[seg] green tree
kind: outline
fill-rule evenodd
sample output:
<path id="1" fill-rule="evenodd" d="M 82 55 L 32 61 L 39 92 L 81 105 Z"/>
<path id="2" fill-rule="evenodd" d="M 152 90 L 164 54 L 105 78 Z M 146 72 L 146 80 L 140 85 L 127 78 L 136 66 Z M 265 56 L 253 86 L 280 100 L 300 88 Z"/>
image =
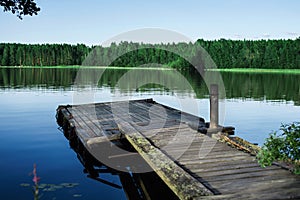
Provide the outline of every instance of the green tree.
<path id="1" fill-rule="evenodd" d="M 16 65 L 22 66 L 23 65 L 24 57 L 23 59 L 23 54 L 24 50 L 23 49 L 23 45 L 19 45 L 17 48 L 15 62 L 16 60 Z"/>
<path id="2" fill-rule="evenodd" d="M 3 51 L 3 53 L 1 63 L 2 66 L 9 66 L 9 45 L 5 45 Z"/>
<path id="3" fill-rule="evenodd" d="M 40 11 L 40 9 L 33 0 L 0 0 L 0 7 L 1 5 L 4 9 L 4 12 L 8 12 L 7 11 L 14 13 L 12 14 L 16 14 L 19 19 L 23 19 L 23 16 L 30 15 L 30 16 L 35 15 Z"/>
<path id="4" fill-rule="evenodd" d="M 267 166 L 271 165 L 275 161 L 284 161 L 290 163 L 294 165 L 294 173 L 300 174 L 300 123 L 296 121 L 295 123 L 282 125 L 280 129 L 282 133 L 281 134 L 277 132 L 271 133 L 269 139 L 268 137 L 257 157 L 259 162 L 262 166 Z"/>

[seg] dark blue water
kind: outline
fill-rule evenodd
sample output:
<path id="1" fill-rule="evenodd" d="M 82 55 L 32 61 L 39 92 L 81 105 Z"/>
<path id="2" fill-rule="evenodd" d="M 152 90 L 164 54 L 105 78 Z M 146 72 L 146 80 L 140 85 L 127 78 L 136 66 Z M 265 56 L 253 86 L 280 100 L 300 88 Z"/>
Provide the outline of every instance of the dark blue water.
<path id="1" fill-rule="evenodd" d="M 55 117 L 57 105 L 73 104 L 73 82 L 77 71 L 69 69 L 11 69 L 7 68 L 0 71 L 0 149 L 1 163 L 0 167 L 1 199 L 33 199 L 32 185 L 33 187 L 32 174 L 33 166 L 36 162 L 38 176 L 41 177 L 40 184 L 41 199 L 127 199 L 123 189 L 119 189 L 91 179 L 83 172 L 84 168 L 77 158 L 75 153 L 70 147 L 69 143 L 58 128 Z M 300 113 L 299 99 L 300 95 L 299 82 L 299 75 L 280 76 L 276 77 L 268 75 L 257 75 L 248 80 L 245 86 L 245 77 L 241 74 L 224 74 L 224 80 L 227 93 L 227 98 L 224 103 L 225 107 L 222 118 L 225 125 L 231 125 L 236 127 L 237 135 L 252 142 L 262 145 L 265 139 L 272 130 L 277 130 L 281 123 L 289 123 L 295 121 L 299 121 Z M 123 96 L 134 99 L 151 97 L 161 103 L 181 109 L 178 98 L 190 97 L 190 91 L 176 91 L 176 93 L 160 88 L 148 86 L 140 90 L 126 92 L 120 91 L 113 84 L 113 79 L 118 79 L 118 71 L 110 71 L 107 79 L 102 80 L 101 84 L 95 88 L 95 102 L 112 101 L 116 95 L 124 92 Z M 208 109 L 209 103 L 206 89 L 200 88 L 195 98 L 199 105 L 199 110 L 188 111 L 205 118 L 208 122 Z M 109 174 L 101 174 L 100 178 L 121 186 L 118 176 Z M 269 78 L 275 83 L 280 82 L 282 88 L 269 84 Z M 256 87 L 257 80 L 261 80 L 260 87 Z M 191 82 L 197 85 L 197 81 L 191 79 Z M 114 73 L 117 77 L 112 77 Z M 265 89 L 260 90 L 261 86 Z"/>
<path id="2" fill-rule="evenodd" d="M 1 166 L 1 174 L 0 178 L 1 184 L 1 199 L 33 199 L 32 188 L 24 186 L 24 183 L 33 184 L 30 174 L 33 168 L 33 164 L 37 163 L 37 172 L 41 179 L 40 184 L 54 184 L 58 187 L 53 191 L 42 191 L 46 188 L 39 189 L 42 195 L 41 199 L 72 199 L 76 198 L 87 199 L 99 199 L 99 195 L 102 199 L 126 199 L 122 190 L 114 188 L 87 178 L 83 172 L 83 168 L 69 144 L 59 129 L 55 119 L 55 112 L 57 105 L 62 104 L 70 103 L 72 99 L 70 92 L 62 91 L 50 91 L 43 89 L 33 88 L 29 90 L 5 90 L 0 92 L 0 106 L 1 110 L 0 115 L 0 144 Z M 102 175 L 102 179 L 107 179 L 117 184 L 121 184 L 117 176 Z M 71 183 L 71 187 L 61 187 L 64 183 Z"/>

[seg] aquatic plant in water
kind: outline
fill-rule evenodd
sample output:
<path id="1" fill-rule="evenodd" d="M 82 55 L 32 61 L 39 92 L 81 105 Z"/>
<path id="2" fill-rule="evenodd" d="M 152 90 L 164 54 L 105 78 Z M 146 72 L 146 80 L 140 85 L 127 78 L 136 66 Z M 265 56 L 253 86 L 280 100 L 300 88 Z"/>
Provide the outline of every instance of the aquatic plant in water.
<path id="1" fill-rule="evenodd" d="M 38 184 L 40 179 L 41 178 L 37 176 L 37 173 L 36 164 L 34 164 L 33 171 L 33 181 L 35 185 L 34 186 L 34 200 L 38 200 L 39 198 L 39 188 Z"/>
<path id="2" fill-rule="evenodd" d="M 33 176 L 32 180 L 34 184 L 33 187 L 34 200 L 39 200 L 42 196 L 43 195 L 39 192 L 54 192 L 59 189 L 64 189 L 70 188 L 68 189 L 75 187 L 79 185 L 78 183 L 69 183 L 51 184 L 46 184 L 42 183 L 42 184 L 39 183 L 41 178 L 37 175 L 37 166 L 38 165 L 34 164 L 32 173 L 29 174 Z M 29 187 L 32 185 L 28 183 L 21 183 L 20 186 L 25 187 Z M 83 196 L 80 194 L 73 194 L 73 196 L 74 198 Z"/>

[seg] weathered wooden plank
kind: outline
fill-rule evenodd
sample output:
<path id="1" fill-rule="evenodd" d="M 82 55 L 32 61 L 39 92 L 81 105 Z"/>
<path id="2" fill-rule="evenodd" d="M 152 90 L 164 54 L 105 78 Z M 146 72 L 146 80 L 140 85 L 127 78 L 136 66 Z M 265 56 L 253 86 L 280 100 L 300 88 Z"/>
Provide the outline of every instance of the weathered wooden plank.
<path id="1" fill-rule="evenodd" d="M 81 129 L 81 130 L 82 131 L 78 132 L 79 133 L 83 131 L 82 130 L 85 130 L 85 133 L 83 134 L 89 134 L 91 138 L 92 137 L 96 137 L 97 135 L 93 129 L 89 126 L 88 126 L 86 122 L 86 118 L 79 113 L 78 110 L 73 108 L 72 111 L 73 118 L 75 122 L 75 126 L 77 130 L 77 127 Z"/>
<path id="2" fill-rule="evenodd" d="M 177 112 L 176 110 L 175 114 L 174 116 L 173 114 L 174 119 L 181 120 L 179 121 L 184 122 L 194 129 L 196 129 L 197 130 L 199 125 L 205 126 L 204 121 L 203 119 L 199 119 L 199 117 L 192 115 L 188 113 L 182 112 Z M 171 117 L 169 114 L 170 113 L 172 113 L 173 109 L 174 111 L 175 109 L 169 107 L 164 105 L 160 105 L 160 106 L 164 107 L 167 111 L 167 115 L 163 118 L 168 117 L 166 118 Z M 134 105 L 144 109 L 145 110 L 149 109 L 150 105 L 149 107 L 144 105 L 145 104 L 139 103 L 134 104 Z M 150 110 L 147 112 L 151 112 L 151 115 L 161 119 L 162 117 L 162 115 L 161 115 L 156 112 Z M 160 104 L 156 104 L 158 105 Z M 169 110 L 170 112 L 168 112 Z"/>
<path id="3" fill-rule="evenodd" d="M 76 131 L 75 129 L 76 134 L 80 140 L 83 144 L 86 144 L 86 140 L 87 141 L 91 138 L 92 138 L 90 134 L 90 133 L 87 132 L 86 129 L 81 129 L 83 128 L 76 127 Z"/>
<path id="4" fill-rule="evenodd" d="M 134 125 L 134 126 L 142 131 L 150 131 L 157 132 L 157 129 L 165 129 L 167 131 L 168 129 L 173 130 L 178 130 L 178 129 L 180 126 L 181 125 L 180 122 L 172 119 L 173 120 L 158 120 L 138 122 L 132 125 Z"/>
<path id="5" fill-rule="evenodd" d="M 212 163 L 202 164 L 199 166 L 198 164 L 190 165 L 185 165 L 188 169 L 192 169 L 194 173 L 202 172 L 204 173 L 209 172 L 213 172 L 226 170 L 239 169 L 254 167 L 259 167 L 261 166 L 257 163 L 252 161 L 248 161 L 240 162 L 242 161 L 238 161 L 236 162 L 222 163 L 218 162 Z"/>
<path id="6" fill-rule="evenodd" d="M 258 177 L 256 178 L 251 178 L 243 180 L 243 182 L 239 181 L 226 181 L 224 185 L 219 185 L 218 187 L 222 194 L 229 194 L 232 198 L 236 199 L 240 196 L 246 199 L 299 199 L 299 189 L 300 185 L 299 180 L 294 180 L 290 178 L 286 178 L 282 177 L 277 179 L 273 178 L 267 180 L 263 179 L 264 177 Z"/>
<path id="7" fill-rule="evenodd" d="M 124 134 L 127 139 L 134 147 L 138 152 L 147 162 L 164 181 L 177 196 L 181 199 L 192 199 L 198 196 L 204 195 L 208 195 L 212 194 L 208 189 L 177 165 L 173 161 L 160 151 L 149 143 L 149 141 L 142 136 L 134 127 L 125 122 L 120 122 L 118 123 L 120 131 Z M 178 180 L 181 180 L 179 185 L 177 184 Z"/>
<path id="8" fill-rule="evenodd" d="M 187 150 L 195 151 L 199 151 L 201 149 L 205 150 L 206 149 L 210 150 L 209 154 L 210 153 L 212 153 L 217 152 L 215 153 L 223 152 L 223 153 L 228 151 L 228 149 L 221 144 L 219 143 L 217 143 L 212 147 L 208 145 L 203 145 L 203 142 L 199 142 L 198 144 L 192 144 L 188 143 L 184 144 L 184 143 L 181 145 L 175 146 L 171 149 L 168 150 L 176 152 L 177 151 L 182 151 L 182 149 L 186 149 L 186 145 L 190 146 L 189 147 Z"/>
<path id="9" fill-rule="evenodd" d="M 275 183 L 269 182 L 271 183 L 262 186 L 261 187 L 259 183 L 254 183 L 248 187 L 245 186 L 240 189 L 243 191 L 226 193 L 221 195 L 217 195 L 205 197 L 200 197 L 195 199 L 199 200 L 203 199 L 208 200 L 226 200 L 237 199 L 258 200 L 256 199 L 272 200 L 276 199 L 277 200 L 282 199 L 286 200 L 287 199 L 299 199 L 300 197 L 299 192 L 299 188 L 292 187 L 288 188 L 288 184 L 283 184 L 275 185 L 275 187 L 270 187 Z M 281 188 L 280 185 L 285 187 Z"/>
<path id="10" fill-rule="evenodd" d="M 260 171 L 251 172 L 247 172 L 241 173 L 236 172 L 235 174 L 228 174 L 216 176 L 211 177 L 207 177 L 204 179 L 210 182 L 211 181 L 231 180 L 236 180 L 237 182 L 237 179 L 243 179 L 254 177 L 271 176 L 275 174 L 277 175 L 281 173 L 283 174 L 287 174 L 286 173 L 282 171 L 284 170 L 277 168 L 279 169 L 258 170 Z"/>
<path id="11" fill-rule="evenodd" d="M 144 121 L 149 121 L 149 119 L 145 117 L 143 117 L 140 115 L 136 113 L 132 114 L 130 114 L 131 119 L 132 117 L 132 121 L 134 121 L 135 123 L 146 122 Z"/>
<path id="12" fill-rule="evenodd" d="M 142 122 L 138 122 L 134 124 L 136 128 L 137 125 L 138 127 L 149 126 L 149 125 L 151 121 L 151 125 L 162 124 L 162 119 L 157 119 L 153 120 L 153 118 L 150 122 L 149 120 Z M 175 119 L 171 119 L 167 118 L 169 119 L 163 120 L 164 124 L 165 125 L 171 124 L 174 125 L 177 124 L 175 123 L 179 124 L 179 121 Z"/>
<path id="13" fill-rule="evenodd" d="M 277 177 L 271 176 L 263 176 L 261 177 L 251 177 L 239 180 L 226 180 L 222 181 L 212 182 L 210 183 L 214 186 L 217 187 L 222 194 L 239 193 L 243 190 L 249 188 L 247 187 L 252 187 L 253 190 L 257 190 L 257 187 L 262 186 L 265 188 L 269 186 L 268 191 L 271 192 L 276 186 L 281 184 L 281 187 L 283 187 L 285 183 L 291 184 L 292 182 L 293 187 L 290 188 L 298 187 L 298 189 L 300 185 L 299 181 L 291 179 L 290 177 L 278 176 Z M 284 189 L 288 191 L 289 188 Z M 283 188 L 280 188 L 280 190 L 283 190 Z"/>
<path id="14" fill-rule="evenodd" d="M 281 169 L 275 166 L 272 166 L 267 169 L 258 166 L 254 166 L 254 167 L 241 168 L 237 169 L 238 168 L 232 169 L 223 170 L 213 171 L 214 172 L 208 171 L 204 172 L 200 170 L 196 169 L 192 169 L 194 170 L 192 171 L 203 178 L 207 177 L 224 176 L 229 176 L 235 174 L 248 173 L 253 172 L 257 172 L 269 170 L 276 170 Z"/>
<path id="15" fill-rule="evenodd" d="M 86 142 L 88 148 L 92 148 L 93 145 L 98 145 L 104 142 L 108 142 L 116 140 L 120 140 L 122 136 L 120 135 L 122 134 L 112 134 L 114 135 L 104 136 L 96 137 L 88 139 Z"/>
<path id="16" fill-rule="evenodd" d="M 204 158 L 200 158 L 203 159 L 213 159 L 237 156 L 244 156 L 248 157 L 250 156 L 244 154 L 244 153 L 236 151 L 237 152 L 227 152 L 225 153 L 220 150 L 221 151 L 215 151 L 207 153 Z M 183 161 L 195 159 L 199 159 L 200 155 L 201 157 L 201 151 L 199 155 L 199 153 L 200 147 L 197 152 L 197 150 L 194 150 L 192 151 L 188 149 L 181 157 L 180 160 Z M 249 157 L 251 158 L 255 159 L 254 158 L 254 157 Z"/>
<path id="17" fill-rule="evenodd" d="M 244 155 L 244 153 L 239 151 L 226 151 L 226 149 L 221 147 L 216 147 L 218 148 L 215 148 L 206 155 L 205 157 L 210 158 L 212 157 L 213 158 L 223 157 L 230 156 L 230 155 L 235 156 Z M 191 157 L 196 156 L 198 155 L 201 148 L 201 146 L 200 146 L 197 148 L 187 149 L 182 156 L 182 159 Z M 172 151 L 174 151 L 173 149 Z M 225 152 L 227 153 L 224 153 Z"/>
<path id="18" fill-rule="evenodd" d="M 95 135 L 100 137 L 105 135 L 109 135 L 110 132 L 106 130 L 110 130 L 117 129 L 117 125 L 114 123 L 113 125 L 113 121 L 109 120 L 105 119 L 107 120 L 100 121 L 98 120 L 98 116 L 94 115 L 96 114 L 92 115 L 87 114 L 83 111 L 85 110 L 84 107 L 79 107 L 75 110 L 82 114 L 86 119 L 86 124 L 94 131 Z"/>
<path id="19" fill-rule="evenodd" d="M 199 163 L 200 164 L 204 163 L 219 162 L 228 161 L 228 162 L 236 160 L 242 160 L 249 159 L 248 155 L 243 155 L 239 156 L 231 156 L 223 158 L 214 158 L 206 159 L 206 157 L 205 157 L 202 159 L 192 159 L 181 161 L 181 159 L 179 159 L 179 162 L 186 165 L 189 164 L 195 164 Z"/>

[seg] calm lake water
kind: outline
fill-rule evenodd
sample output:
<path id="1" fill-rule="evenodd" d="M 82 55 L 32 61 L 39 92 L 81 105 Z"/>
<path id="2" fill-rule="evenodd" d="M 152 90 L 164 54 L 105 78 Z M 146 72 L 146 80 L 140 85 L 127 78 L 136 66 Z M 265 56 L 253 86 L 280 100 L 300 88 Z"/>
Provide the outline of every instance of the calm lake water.
<path id="1" fill-rule="evenodd" d="M 67 140 L 58 128 L 55 117 L 57 106 L 63 104 L 72 104 L 74 91 L 79 87 L 73 85 L 77 73 L 77 69 L 36 69 L 0 68 L 0 147 L 1 163 L 0 167 L 1 199 L 33 199 L 32 187 L 28 185 L 33 185 L 31 173 L 33 168 L 33 164 L 37 163 L 37 172 L 40 177 L 42 199 L 126 199 L 126 195 L 122 189 L 97 181 L 88 178 L 83 172 L 84 168 L 77 158 L 75 152 L 71 149 Z M 272 130 L 277 130 L 281 124 L 300 120 L 300 75 L 282 74 L 267 74 L 221 73 L 226 91 L 226 100 L 222 103 L 224 124 L 236 127 L 236 135 L 254 143 L 263 144 L 264 140 Z M 199 106 L 199 110 L 185 110 L 202 117 L 207 121 L 209 120 L 209 111 L 208 90 L 202 80 L 190 73 L 186 72 L 181 73 L 189 82 L 194 91 L 179 89 L 171 90 L 170 88 L 148 82 L 142 86 L 133 90 L 118 86 L 118 81 L 130 70 L 122 70 L 110 69 L 105 72 L 97 85 L 89 86 L 93 92 L 95 101 L 100 102 L 109 101 L 122 98 L 127 99 L 152 98 L 161 103 L 181 109 L 180 99 L 189 98 L 195 99 Z M 118 176 L 107 174 L 101 174 L 102 179 L 116 185 L 121 185 Z M 145 71 L 144 79 L 149 72 Z"/>

